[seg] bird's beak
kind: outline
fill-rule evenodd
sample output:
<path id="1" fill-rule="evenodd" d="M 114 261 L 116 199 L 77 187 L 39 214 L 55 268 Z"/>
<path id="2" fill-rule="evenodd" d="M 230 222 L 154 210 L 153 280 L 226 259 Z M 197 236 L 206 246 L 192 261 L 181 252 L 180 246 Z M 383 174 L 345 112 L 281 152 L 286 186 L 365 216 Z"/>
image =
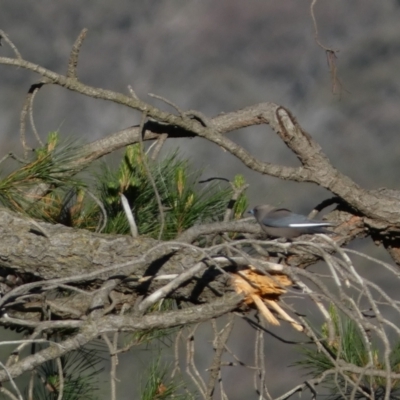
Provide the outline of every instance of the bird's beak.
<path id="1" fill-rule="evenodd" d="M 253 210 L 250 210 L 247 212 L 253 215 L 254 215 L 254 210 L 252 209 Z"/>

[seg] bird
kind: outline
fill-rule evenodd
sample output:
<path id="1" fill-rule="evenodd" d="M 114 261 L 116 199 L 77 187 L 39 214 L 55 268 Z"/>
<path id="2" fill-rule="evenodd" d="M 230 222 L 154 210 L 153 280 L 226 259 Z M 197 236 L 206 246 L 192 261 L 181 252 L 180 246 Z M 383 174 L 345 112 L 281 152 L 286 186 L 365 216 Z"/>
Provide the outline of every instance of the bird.
<path id="1" fill-rule="evenodd" d="M 284 238 L 291 239 L 304 234 L 327 233 L 333 233 L 325 228 L 335 225 L 325 221 L 310 219 L 303 215 L 293 213 L 289 210 L 284 208 L 276 208 L 270 205 L 258 205 L 248 212 L 255 216 L 255 218 L 267 235 L 274 238 Z"/>

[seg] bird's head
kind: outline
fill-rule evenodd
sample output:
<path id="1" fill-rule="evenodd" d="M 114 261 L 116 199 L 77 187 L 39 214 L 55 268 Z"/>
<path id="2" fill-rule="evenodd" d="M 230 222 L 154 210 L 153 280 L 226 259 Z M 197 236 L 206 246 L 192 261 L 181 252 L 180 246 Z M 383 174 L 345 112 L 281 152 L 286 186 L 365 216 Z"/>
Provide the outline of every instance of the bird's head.
<path id="1" fill-rule="evenodd" d="M 257 219 L 266 215 L 272 211 L 276 209 L 274 206 L 266 204 L 267 205 L 258 205 L 249 211 L 248 212 L 254 216 Z"/>

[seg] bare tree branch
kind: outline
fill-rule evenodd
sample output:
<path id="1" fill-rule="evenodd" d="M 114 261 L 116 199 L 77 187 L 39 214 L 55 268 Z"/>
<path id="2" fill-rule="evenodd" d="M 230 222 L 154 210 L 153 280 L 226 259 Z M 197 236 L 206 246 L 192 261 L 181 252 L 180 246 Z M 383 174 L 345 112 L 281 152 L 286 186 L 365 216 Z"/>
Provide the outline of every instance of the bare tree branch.
<path id="1" fill-rule="evenodd" d="M 226 296 L 219 300 L 213 303 L 191 307 L 182 310 L 159 313 L 154 313 L 147 315 L 138 317 L 126 316 L 107 316 L 94 320 L 90 320 L 82 324 L 79 333 L 63 341 L 24 358 L 24 359 L 7 368 L 7 371 L 0 371 L 0 382 L 6 381 L 34 368 L 46 361 L 54 359 L 83 346 L 91 341 L 98 336 L 110 332 L 133 332 L 139 330 L 146 330 L 168 328 L 206 321 L 224 314 L 233 310 L 241 303 L 242 297 L 238 295 Z"/>
<path id="2" fill-rule="evenodd" d="M 80 50 L 88 31 L 86 28 L 81 31 L 72 48 L 69 61 L 68 64 L 67 77 L 70 78 L 77 79 L 77 70 L 76 72 Z"/>

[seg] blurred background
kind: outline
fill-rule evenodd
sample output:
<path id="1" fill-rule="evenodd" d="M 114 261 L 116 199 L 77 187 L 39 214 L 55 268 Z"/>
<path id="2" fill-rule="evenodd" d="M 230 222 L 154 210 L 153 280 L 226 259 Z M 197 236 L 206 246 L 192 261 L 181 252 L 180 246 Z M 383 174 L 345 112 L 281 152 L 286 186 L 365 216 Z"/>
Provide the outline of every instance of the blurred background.
<path id="1" fill-rule="evenodd" d="M 400 124 L 400 1 L 353 0 L 319 1 L 315 8 L 320 41 L 326 46 L 337 50 L 337 73 L 342 85 L 340 93 L 334 94 L 325 52 L 315 43 L 313 23 L 310 13 L 310 1 L 205 0 L 143 1 L 116 0 L 111 2 L 89 0 L 82 2 L 39 0 L 28 2 L 4 0 L 0 4 L 0 28 L 8 34 L 25 59 L 60 73 L 65 73 L 72 44 L 83 28 L 90 29 L 80 54 L 78 76 L 83 83 L 129 94 L 126 86 L 131 85 L 140 98 L 161 108 L 172 111 L 169 107 L 146 94 L 153 93 L 167 98 L 184 110 L 195 109 L 210 117 L 261 102 L 271 101 L 290 109 L 301 124 L 320 144 L 335 166 L 365 188 L 388 187 L 399 190 L 400 145 L 398 128 Z M 35 122 L 43 139 L 49 131 L 58 129 L 62 135 L 76 137 L 88 142 L 140 122 L 140 115 L 134 111 L 102 101 L 83 97 L 58 87 L 47 86 L 38 93 L 34 106 Z M 265 202 L 280 204 L 299 212 L 306 212 L 330 194 L 315 185 L 282 181 L 251 172 L 232 156 L 199 138 L 169 142 L 164 151 L 168 152 L 179 146 L 181 155 L 192 159 L 196 167 L 204 168 L 204 178 L 215 176 L 230 178 L 241 172 L 251 186 L 248 191 L 251 206 Z M 9 151 L 22 153 L 19 137 L 19 114 L 29 85 L 38 81 L 38 76 L 25 70 L 0 65 L 0 124 L 1 156 Z M 261 126 L 230 134 L 231 138 L 265 161 L 296 166 L 298 161 L 267 126 Z M 266 346 L 275 347 L 269 360 L 271 372 L 268 382 L 275 396 L 302 376 L 298 370 L 284 368 L 292 362 L 291 354 L 283 356 L 277 340 L 266 336 Z M 250 395 L 251 380 L 242 383 L 234 371 L 229 371 L 237 398 L 257 398 Z M 233 335 L 234 343 L 252 357 L 250 331 L 244 328 Z M 12 51 L 3 43 L 0 56 L 13 57 Z M 134 369 L 122 369 L 119 378 L 129 385 L 123 374 L 133 374 Z M 37 146 L 32 135 L 28 135 L 30 145 Z M 205 333 L 204 346 L 210 347 Z M 128 385 L 126 393 L 133 393 Z"/>

